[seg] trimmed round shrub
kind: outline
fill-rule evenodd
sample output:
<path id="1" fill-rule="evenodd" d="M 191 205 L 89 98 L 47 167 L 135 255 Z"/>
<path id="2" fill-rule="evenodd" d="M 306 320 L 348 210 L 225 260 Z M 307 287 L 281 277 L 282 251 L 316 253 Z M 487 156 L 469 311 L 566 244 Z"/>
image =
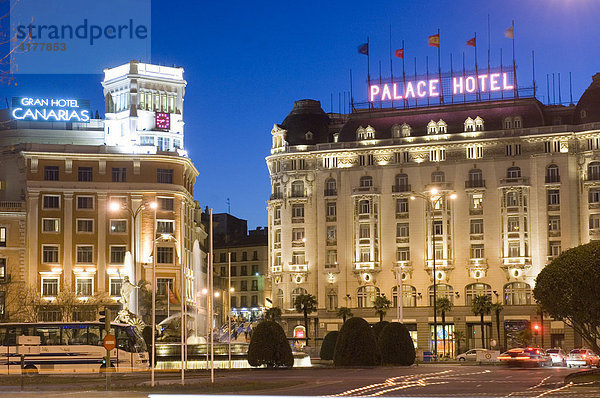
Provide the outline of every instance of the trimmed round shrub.
<path id="1" fill-rule="evenodd" d="M 292 351 L 282 327 L 277 323 L 273 321 L 262 321 L 256 325 L 252 332 L 251 339 L 248 350 L 248 361 L 251 366 L 256 367 L 265 365 L 268 367 L 293 367 L 294 361 Z"/>
<path id="2" fill-rule="evenodd" d="M 389 323 L 388 321 L 380 321 L 382 322 L 375 323 L 372 327 L 376 340 L 379 339 L 381 332 Z"/>
<path id="3" fill-rule="evenodd" d="M 394 322 L 384 327 L 377 342 L 382 364 L 409 366 L 415 363 L 416 356 L 413 341 L 406 326 L 400 323 Z"/>
<path id="4" fill-rule="evenodd" d="M 358 317 L 354 317 L 347 320 L 343 325 L 339 333 L 334 353 L 334 366 L 373 366 L 377 365 L 376 348 L 375 336 L 369 324 L 362 318 Z"/>
<path id="5" fill-rule="evenodd" d="M 323 360 L 332 360 L 334 355 L 335 346 L 339 333 L 338 331 L 332 331 L 327 333 L 323 340 L 320 351 L 320 358 Z"/>

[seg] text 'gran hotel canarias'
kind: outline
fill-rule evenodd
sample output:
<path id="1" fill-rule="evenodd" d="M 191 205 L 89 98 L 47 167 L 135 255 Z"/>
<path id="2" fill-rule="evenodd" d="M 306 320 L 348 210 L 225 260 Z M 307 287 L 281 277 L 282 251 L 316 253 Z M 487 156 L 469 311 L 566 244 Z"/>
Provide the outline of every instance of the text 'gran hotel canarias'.
<path id="1" fill-rule="evenodd" d="M 513 79 L 512 72 L 496 72 L 492 73 L 448 76 L 441 78 L 441 83 L 439 77 L 419 80 L 416 79 L 404 82 L 394 82 L 379 84 L 371 84 L 369 87 L 369 102 L 432 98 L 453 95 L 463 95 L 481 93 L 491 93 L 505 91 L 514 90 Z M 443 89 L 440 84 L 444 84 Z"/>
<path id="2" fill-rule="evenodd" d="M 12 115 L 13 119 L 20 120 L 50 122 L 76 122 L 85 123 L 89 122 L 91 117 L 90 100 L 54 98 L 13 97 L 12 102 Z"/>

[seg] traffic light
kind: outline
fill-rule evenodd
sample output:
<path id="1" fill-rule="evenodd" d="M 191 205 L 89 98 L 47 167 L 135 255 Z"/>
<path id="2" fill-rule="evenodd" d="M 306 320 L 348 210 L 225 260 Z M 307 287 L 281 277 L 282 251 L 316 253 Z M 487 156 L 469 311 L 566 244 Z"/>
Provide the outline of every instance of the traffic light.
<path id="1" fill-rule="evenodd" d="M 537 323 L 533 325 L 533 330 L 535 335 L 537 336 L 539 333 L 541 328 L 539 324 L 537 324 Z"/>
<path id="2" fill-rule="evenodd" d="M 111 327 L 111 311 L 108 307 L 104 307 L 104 310 L 99 311 L 100 318 L 99 319 L 100 322 L 104 322 L 106 331 L 109 332 Z"/>

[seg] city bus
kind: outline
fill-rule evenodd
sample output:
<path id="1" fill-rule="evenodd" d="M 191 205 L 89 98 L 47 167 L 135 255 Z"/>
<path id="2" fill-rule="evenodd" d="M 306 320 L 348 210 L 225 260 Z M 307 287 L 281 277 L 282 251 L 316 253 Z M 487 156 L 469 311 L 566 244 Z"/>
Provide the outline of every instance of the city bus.
<path id="1" fill-rule="evenodd" d="M 24 367 L 28 374 L 61 373 L 92 373 L 101 371 L 107 367 L 105 359 L 106 351 L 103 345 L 103 339 L 106 335 L 104 322 L 39 322 L 37 323 L 0 323 L 0 374 L 16 374 L 21 372 L 21 357 L 24 356 Z M 110 333 L 116 337 L 117 345 L 111 352 L 110 365 L 113 371 L 122 372 L 142 371 L 149 369 L 149 355 L 143 339 L 132 325 L 112 323 Z"/>

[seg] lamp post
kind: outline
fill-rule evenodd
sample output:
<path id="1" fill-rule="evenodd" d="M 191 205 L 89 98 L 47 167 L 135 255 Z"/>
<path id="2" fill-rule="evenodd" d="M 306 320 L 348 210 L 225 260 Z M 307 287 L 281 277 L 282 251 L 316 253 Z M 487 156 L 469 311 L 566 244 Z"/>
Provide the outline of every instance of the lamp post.
<path id="1" fill-rule="evenodd" d="M 397 310 L 397 318 L 398 322 L 403 323 L 403 305 L 402 298 L 403 300 L 402 289 L 403 289 L 402 284 L 402 266 L 399 266 L 400 270 L 396 269 L 397 288 L 397 292 L 396 296 L 397 304 L 396 308 Z"/>
<path id="2" fill-rule="evenodd" d="M 231 370 L 231 337 L 232 333 L 231 328 L 231 311 L 232 313 L 231 304 L 231 295 L 232 291 L 231 282 L 231 252 L 228 252 L 228 302 L 227 306 L 228 312 L 227 318 L 228 316 L 228 366 Z"/>
<path id="3" fill-rule="evenodd" d="M 437 346 L 437 286 L 436 263 L 436 255 L 435 238 L 436 234 L 435 229 L 435 210 L 438 205 L 445 203 L 447 198 L 453 199 L 457 198 L 455 193 L 450 194 L 446 191 L 440 191 L 434 187 L 429 190 L 426 194 L 412 192 L 410 198 L 411 200 L 415 200 L 417 197 L 425 200 L 427 207 L 427 211 L 430 212 L 432 220 L 432 232 L 431 236 L 432 242 L 432 265 L 433 287 L 433 302 L 434 324 L 434 331 L 433 335 L 434 339 L 434 356 L 436 361 L 438 357 Z"/>
<path id="4" fill-rule="evenodd" d="M 149 205 L 154 211 L 153 233 L 152 266 L 152 320 L 151 324 L 152 332 L 152 338 L 151 379 L 151 386 L 154 387 L 155 385 L 155 356 L 156 351 L 155 347 L 156 333 L 156 227 L 156 215 L 157 203 L 153 202 Z"/>

